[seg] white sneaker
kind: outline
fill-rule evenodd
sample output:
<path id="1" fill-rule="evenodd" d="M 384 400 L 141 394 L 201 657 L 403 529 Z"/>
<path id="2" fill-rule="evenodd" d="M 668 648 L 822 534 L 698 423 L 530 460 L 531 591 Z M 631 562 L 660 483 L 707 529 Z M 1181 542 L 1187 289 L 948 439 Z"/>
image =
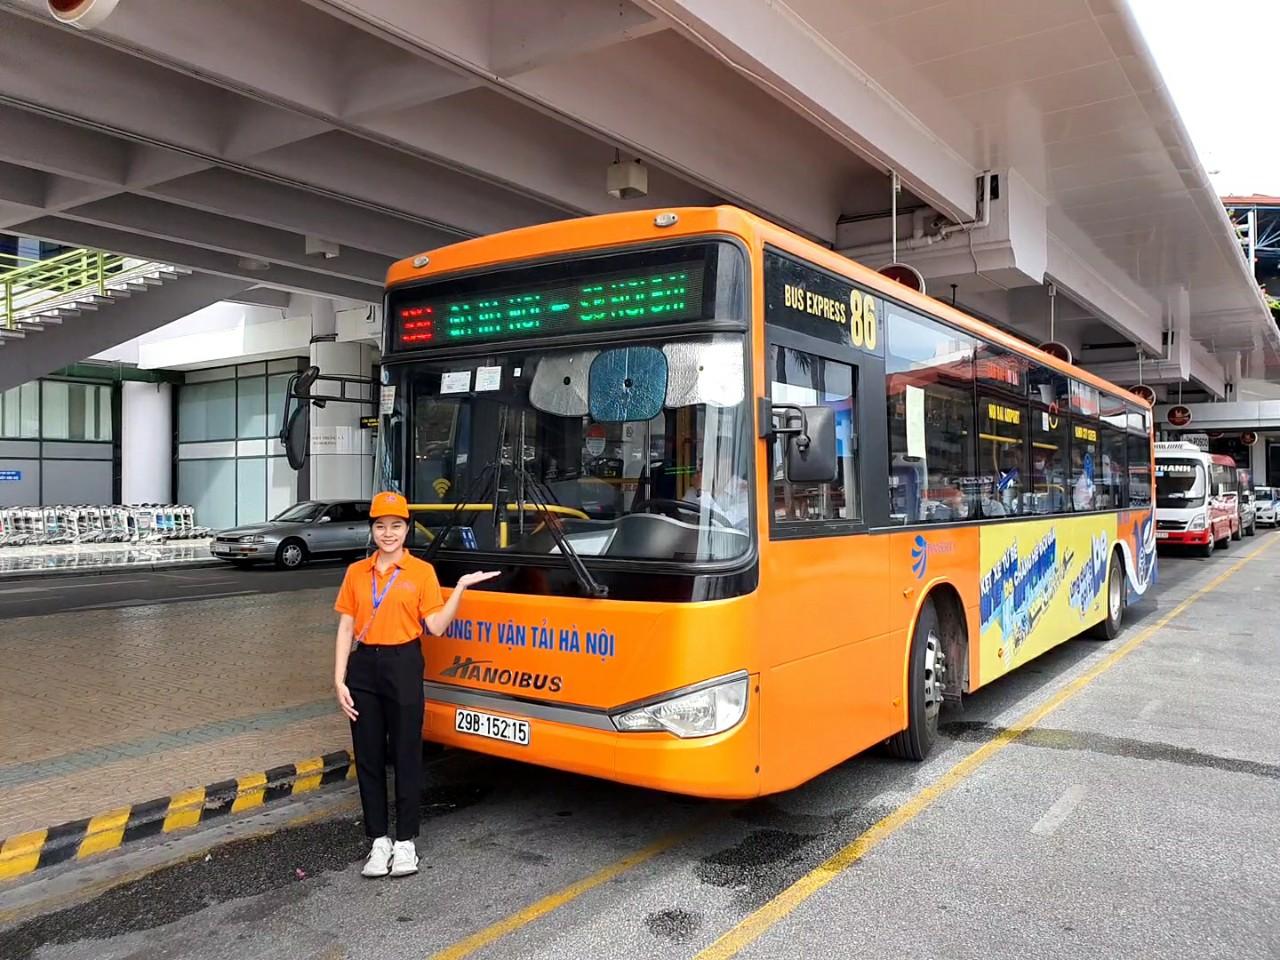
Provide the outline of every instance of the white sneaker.
<path id="1" fill-rule="evenodd" d="M 401 877 L 413 874 L 418 871 L 419 858 L 416 851 L 414 841 L 409 840 L 395 842 L 392 864 L 390 870 L 390 875 L 394 877 Z"/>
<path id="2" fill-rule="evenodd" d="M 374 840 L 366 862 L 361 872 L 365 878 L 380 878 L 388 875 L 393 855 L 393 847 L 391 839 L 387 835 Z"/>

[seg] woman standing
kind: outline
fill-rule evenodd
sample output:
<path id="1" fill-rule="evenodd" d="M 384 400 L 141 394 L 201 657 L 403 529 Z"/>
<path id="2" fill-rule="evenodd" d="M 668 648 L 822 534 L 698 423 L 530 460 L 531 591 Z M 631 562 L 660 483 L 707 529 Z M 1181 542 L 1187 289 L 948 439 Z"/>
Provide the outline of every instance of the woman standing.
<path id="1" fill-rule="evenodd" d="M 424 623 L 432 635 L 442 635 L 453 619 L 466 588 L 497 576 L 495 572 L 462 575 L 446 603 L 432 565 L 409 554 L 405 547 L 411 517 L 404 496 L 384 491 L 373 499 L 369 515 L 376 554 L 348 566 L 335 606 L 341 617 L 336 637 L 334 682 L 338 704 L 350 721 L 364 825 L 373 845 L 361 873 L 366 877 L 403 876 L 417 872 L 418 858 L 414 841 L 419 829 L 419 805 L 422 786 L 422 729 L 424 712 L 422 635 Z M 395 774 L 396 840 L 389 837 L 386 780 L 388 745 Z"/>

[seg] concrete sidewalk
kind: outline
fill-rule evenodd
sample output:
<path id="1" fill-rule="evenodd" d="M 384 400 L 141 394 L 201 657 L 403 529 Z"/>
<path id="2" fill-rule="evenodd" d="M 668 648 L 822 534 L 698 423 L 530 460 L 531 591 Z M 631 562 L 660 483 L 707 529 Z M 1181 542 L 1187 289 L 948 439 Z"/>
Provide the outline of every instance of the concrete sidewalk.
<path id="1" fill-rule="evenodd" d="M 0 730 L 0 838 L 87 816 L 211 782 L 346 748 L 350 733 L 330 694 L 335 617 L 331 589 L 195 600 L 177 605 L 147 605 L 12 619 L 0 623 Z"/>
<path id="2" fill-rule="evenodd" d="M 223 563 L 210 555 L 210 538 L 161 542 L 43 545 L 0 547 L 0 581 L 64 572 L 80 574 L 94 572 L 218 565 Z"/>

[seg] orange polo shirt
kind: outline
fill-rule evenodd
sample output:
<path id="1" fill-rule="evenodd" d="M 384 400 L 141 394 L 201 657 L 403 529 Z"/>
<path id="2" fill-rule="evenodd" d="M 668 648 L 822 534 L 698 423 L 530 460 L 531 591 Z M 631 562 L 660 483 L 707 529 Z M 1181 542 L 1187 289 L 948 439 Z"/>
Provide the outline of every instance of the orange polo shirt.
<path id="1" fill-rule="evenodd" d="M 405 553 L 400 561 L 383 574 L 376 571 L 377 555 L 351 564 L 347 570 L 335 604 L 335 611 L 354 617 L 355 624 L 354 637 L 359 637 L 366 626 L 370 625 L 363 642 L 370 645 L 396 645 L 416 640 L 423 632 L 423 619 L 443 607 L 444 603 L 438 579 L 431 564 Z M 369 625 L 374 613 L 372 590 L 374 577 L 380 594 L 385 590 L 388 582 L 398 568 L 399 574 L 383 599 L 376 617 Z"/>

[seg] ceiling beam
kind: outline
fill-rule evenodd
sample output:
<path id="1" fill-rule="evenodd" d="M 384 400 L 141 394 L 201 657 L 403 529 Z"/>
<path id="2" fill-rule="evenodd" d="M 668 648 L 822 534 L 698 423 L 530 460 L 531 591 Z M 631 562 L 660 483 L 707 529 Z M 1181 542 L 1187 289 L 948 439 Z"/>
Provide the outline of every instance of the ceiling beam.
<path id="1" fill-rule="evenodd" d="M 347 279 L 273 263 L 264 271 L 248 271 L 240 264 L 238 256 L 169 240 L 54 216 L 36 218 L 18 225 L 14 230 L 21 235 L 53 242 L 121 253 L 158 262 L 175 264 L 203 272 L 238 279 L 248 285 L 264 286 L 330 297 L 345 298 L 364 303 L 381 303 L 382 284 Z"/>

